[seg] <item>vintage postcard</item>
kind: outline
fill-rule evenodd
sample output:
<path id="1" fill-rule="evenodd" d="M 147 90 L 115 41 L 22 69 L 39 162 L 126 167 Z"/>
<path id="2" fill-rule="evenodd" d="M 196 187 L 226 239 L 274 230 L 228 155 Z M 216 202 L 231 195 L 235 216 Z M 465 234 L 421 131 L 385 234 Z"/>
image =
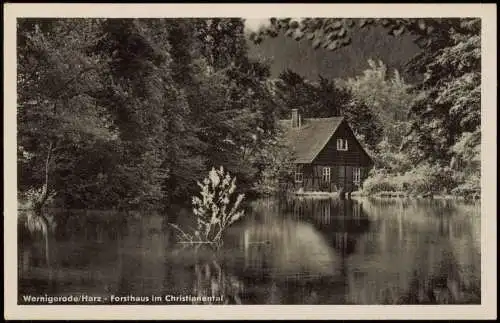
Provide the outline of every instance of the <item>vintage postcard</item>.
<path id="1" fill-rule="evenodd" d="M 6 4 L 4 26 L 5 88 L 4 115 L 5 267 L 4 318 L 12 319 L 496 319 L 496 6 L 475 4 Z"/>

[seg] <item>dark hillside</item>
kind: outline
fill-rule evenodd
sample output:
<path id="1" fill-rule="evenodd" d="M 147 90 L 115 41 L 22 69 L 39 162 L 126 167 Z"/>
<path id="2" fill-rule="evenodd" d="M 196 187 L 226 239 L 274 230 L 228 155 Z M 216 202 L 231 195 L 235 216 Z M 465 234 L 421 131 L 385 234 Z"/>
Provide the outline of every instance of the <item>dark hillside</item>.
<path id="1" fill-rule="evenodd" d="M 277 76 L 284 70 L 288 68 L 302 75 L 308 79 L 315 80 L 318 74 L 328 78 L 340 78 L 353 77 L 368 68 L 367 60 L 371 58 L 376 60 L 381 59 L 391 70 L 395 68 L 401 71 L 405 62 L 419 51 L 418 47 L 413 42 L 411 36 L 392 37 L 387 35 L 387 31 L 381 27 L 374 27 L 353 32 L 352 45 L 332 52 L 325 49 L 313 49 L 309 40 L 305 39 L 297 41 L 282 34 L 275 38 L 267 38 L 260 45 L 249 44 L 251 56 L 272 59 L 271 71 L 273 76 Z M 410 77 L 402 73 L 408 81 L 412 81 Z"/>

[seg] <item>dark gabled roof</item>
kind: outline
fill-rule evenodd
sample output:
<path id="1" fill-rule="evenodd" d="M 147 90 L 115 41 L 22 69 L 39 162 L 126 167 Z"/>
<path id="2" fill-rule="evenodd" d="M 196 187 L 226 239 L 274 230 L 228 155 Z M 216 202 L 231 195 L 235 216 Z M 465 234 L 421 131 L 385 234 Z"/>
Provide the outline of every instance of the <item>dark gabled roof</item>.
<path id="1" fill-rule="evenodd" d="M 288 143 L 291 145 L 295 153 L 295 163 L 312 163 L 313 161 L 325 146 L 336 131 L 344 119 L 343 117 L 331 117 L 329 118 L 309 118 L 303 119 L 301 127 L 297 129 L 291 127 L 291 119 L 285 120 L 280 120 L 279 124 L 285 132 Z"/>

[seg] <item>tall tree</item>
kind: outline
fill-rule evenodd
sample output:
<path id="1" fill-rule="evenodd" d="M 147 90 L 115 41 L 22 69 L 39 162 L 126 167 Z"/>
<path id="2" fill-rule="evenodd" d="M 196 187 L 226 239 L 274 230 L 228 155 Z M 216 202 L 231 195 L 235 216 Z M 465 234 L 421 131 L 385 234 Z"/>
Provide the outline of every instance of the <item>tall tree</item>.
<path id="1" fill-rule="evenodd" d="M 266 83 L 269 76 L 269 67 L 261 62 L 249 59 L 242 19 L 230 18 L 219 19 L 181 20 L 195 30 L 194 34 L 185 29 L 184 39 L 191 37 L 191 50 L 184 52 L 189 54 L 194 73 L 191 80 L 180 85 L 189 94 L 192 117 L 192 122 L 195 126 L 198 138 L 205 144 L 204 156 L 209 167 L 222 165 L 239 178 L 238 182 L 244 187 L 250 187 L 252 182 L 258 174 L 258 169 L 255 165 L 254 152 L 261 144 L 265 137 L 272 134 L 275 127 L 276 105 Z"/>
<path id="2" fill-rule="evenodd" d="M 298 74 L 288 69 L 282 72 L 276 84 L 276 95 L 281 105 L 285 107 L 282 117 L 286 117 L 289 113 L 289 109 L 296 108 L 306 117 L 323 117 L 342 116 L 351 99 L 351 95 L 347 89 L 338 85 L 333 81 L 325 78 L 319 75 L 319 82 L 312 82 L 304 78 Z"/>
<path id="3" fill-rule="evenodd" d="M 102 87 L 96 74 L 103 64 L 99 57 L 85 54 L 85 50 L 95 41 L 96 31 L 101 21 L 95 20 L 89 23 L 76 19 L 54 21 L 47 19 L 35 20 L 23 19 L 18 21 L 18 139 L 18 160 L 20 168 L 19 182 L 21 191 L 39 191 L 34 201 L 37 212 L 44 205 L 51 191 L 59 194 L 66 189 L 64 182 L 59 180 L 65 171 L 62 161 L 75 153 L 83 153 L 98 144 L 108 147 L 115 137 L 106 109 L 95 100 L 93 93 Z"/>
<path id="4" fill-rule="evenodd" d="M 411 107 L 411 111 L 414 118 L 412 124 L 412 132 L 406 143 L 415 161 L 430 159 L 446 164 L 450 162 L 454 152 L 449 149 L 459 140 L 464 133 L 472 133 L 479 134 L 481 119 L 480 107 L 481 97 L 481 53 L 480 20 L 462 20 L 458 29 L 450 29 L 446 45 L 431 53 L 427 53 L 421 57 L 421 62 L 425 64 L 421 68 L 425 70 L 426 77 L 419 86 L 419 97 Z"/>
<path id="5" fill-rule="evenodd" d="M 370 138 L 373 143 L 378 143 L 383 138 L 388 144 L 383 146 L 386 151 L 387 145 L 392 146 L 394 151 L 399 149 L 403 139 L 408 133 L 408 117 L 415 95 L 412 91 L 412 87 L 404 81 L 397 70 L 390 74 L 386 66 L 383 62 L 376 62 L 369 59 L 368 64 L 370 68 L 364 71 L 363 75 L 348 79 L 345 85 L 351 92 L 355 101 L 361 104 L 369 109 L 376 127 L 382 130 L 381 135 Z"/>
<path id="6" fill-rule="evenodd" d="M 181 194 L 186 183 L 194 182 L 195 176 L 202 166 L 202 160 L 193 153 L 199 143 L 190 124 L 190 107 L 184 90 L 178 87 L 174 79 L 182 81 L 182 67 L 187 67 L 177 54 L 174 61 L 170 52 L 169 29 L 175 29 L 168 19 L 109 19 L 103 27 L 103 37 L 97 48 L 106 52 L 111 60 L 106 92 L 113 95 L 102 97 L 113 111 L 125 148 L 124 153 L 126 162 L 122 167 L 125 182 L 123 186 L 127 195 L 134 198 L 129 201 L 129 206 L 167 204 Z M 184 46 L 182 42 L 176 47 L 177 53 Z"/>

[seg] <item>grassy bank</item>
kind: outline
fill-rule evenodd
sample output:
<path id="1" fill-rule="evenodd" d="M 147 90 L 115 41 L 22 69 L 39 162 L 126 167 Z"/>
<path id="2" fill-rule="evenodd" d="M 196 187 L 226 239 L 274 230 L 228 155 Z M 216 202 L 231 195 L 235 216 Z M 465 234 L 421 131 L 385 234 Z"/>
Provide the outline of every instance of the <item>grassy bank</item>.
<path id="1" fill-rule="evenodd" d="M 372 172 L 363 184 L 362 191 L 357 194 L 376 197 L 421 198 L 455 199 L 479 200 L 481 195 L 480 178 L 476 173 L 465 173 L 453 170 L 447 167 L 429 166 L 423 166 L 404 173 L 393 173 L 377 170 Z"/>

